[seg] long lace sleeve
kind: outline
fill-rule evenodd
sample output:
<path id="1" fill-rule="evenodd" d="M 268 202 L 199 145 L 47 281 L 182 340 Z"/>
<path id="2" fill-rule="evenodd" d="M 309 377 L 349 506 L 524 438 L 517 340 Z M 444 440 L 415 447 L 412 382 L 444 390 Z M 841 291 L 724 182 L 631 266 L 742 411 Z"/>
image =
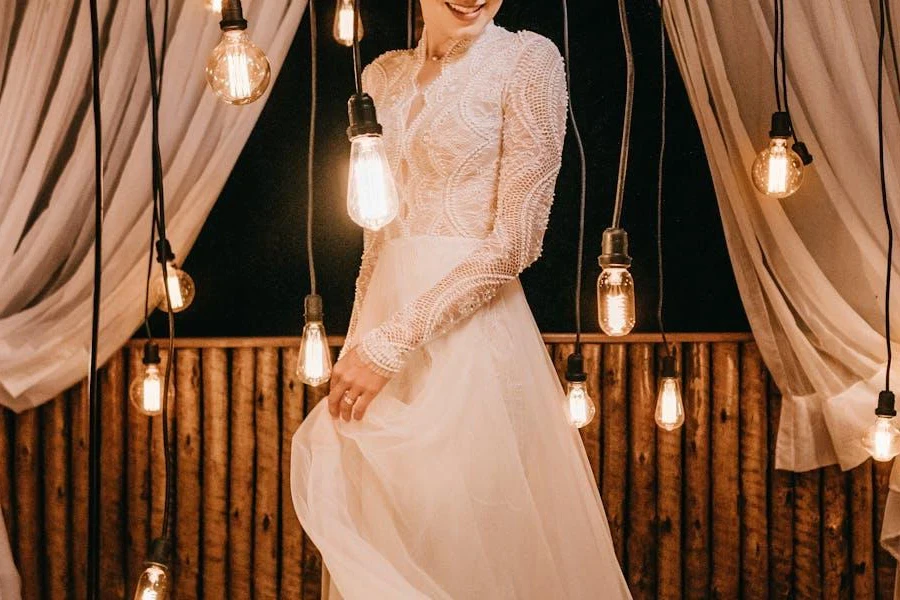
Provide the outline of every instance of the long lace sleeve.
<path id="1" fill-rule="evenodd" d="M 357 330 L 359 313 L 367 291 L 384 237 L 383 232 L 374 232 L 364 229 L 364 246 L 359 273 L 356 280 L 354 301 L 349 325 L 344 345 L 338 357 L 343 357 L 345 353 L 357 345 Z"/>
<path id="2" fill-rule="evenodd" d="M 363 337 L 358 348 L 361 358 L 378 372 L 386 376 L 396 373 L 403 367 L 407 353 L 428 341 L 491 300 L 503 285 L 516 277 L 539 257 L 558 175 L 565 132 L 567 101 L 563 61 L 553 42 L 530 33 L 523 41 L 514 70 L 504 92 L 500 167 L 495 218 L 492 230 L 475 250 L 432 287 Z"/>

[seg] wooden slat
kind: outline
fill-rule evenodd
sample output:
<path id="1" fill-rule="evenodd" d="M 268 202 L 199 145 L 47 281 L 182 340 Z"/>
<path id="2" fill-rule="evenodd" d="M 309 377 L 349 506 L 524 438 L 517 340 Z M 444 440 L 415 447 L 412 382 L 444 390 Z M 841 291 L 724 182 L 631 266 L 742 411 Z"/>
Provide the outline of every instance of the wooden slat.
<path id="1" fill-rule="evenodd" d="M 794 542 L 795 599 L 821 599 L 822 590 L 821 549 L 821 513 L 820 492 L 821 470 L 795 474 Z"/>
<path id="2" fill-rule="evenodd" d="M 124 534 L 125 530 L 124 479 L 125 437 L 124 425 L 125 415 L 124 385 L 125 380 L 123 351 L 119 351 L 113 355 L 101 372 L 100 387 L 102 410 L 102 426 L 100 513 L 102 517 L 100 523 L 101 537 L 100 560 L 100 595 L 105 598 L 120 598 L 125 596 L 125 555 Z"/>
<path id="3" fill-rule="evenodd" d="M 296 600 L 302 597 L 303 571 L 303 532 L 293 507 L 290 483 L 291 440 L 295 432 L 302 422 L 304 411 L 304 387 L 295 374 L 298 355 L 297 347 L 283 349 L 281 374 L 282 388 L 282 431 L 281 454 L 281 568 L 280 599 L 285 600 Z"/>
<path id="4" fill-rule="evenodd" d="M 712 401 L 712 503 L 713 509 L 712 530 L 712 594 L 720 598 L 738 598 L 740 590 L 740 539 L 736 532 L 740 532 L 740 523 L 738 503 L 739 487 L 739 392 L 739 360 L 738 345 L 730 343 L 714 344 L 712 352 L 712 380 L 713 384 Z"/>
<path id="5" fill-rule="evenodd" d="M 228 357 L 224 350 L 215 347 L 202 350 L 203 439 L 202 454 L 204 459 L 202 508 L 203 512 L 202 533 L 203 599 L 216 600 L 231 597 L 227 576 L 228 528 L 229 416 L 230 412 L 229 377 Z"/>
<path id="6" fill-rule="evenodd" d="M 658 569 L 658 597 L 673 600 L 682 599 L 682 559 L 682 490 L 683 484 L 682 461 L 682 449 L 684 430 L 683 426 L 673 431 L 667 431 L 661 428 L 657 428 L 657 471 L 658 475 L 657 496 L 657 506 L 659 527 L 657 559 Z M 677 344 L 669 344 L 676 359 L 676 368 L 680 378 L 682 374 L 682 346 Z M 657 365 L 666 354 L 665 345 L 657 345 Z M 654 389 L 658 393 L 660 371 L 656 370 L 657 383 Z"/>
<path id="7" fill-rule="evenodd" d="M 755 598 L 765 597 L 768 593 L 768 576 L 769 570 L 767 497 L 768 453 L 766 383 L 766 376 L 762 359 L 755 344 L 743 345 L 741 358 L 740 399 L 740 480 L 742 503 L 740 518 L 742 566 L 741 573 L 742 593 L 744 597 Z"/>
<path id="8" fill-rule="evenodd" d="M 303 541 L 303 581 L 302 600 L 319 600 L 321 593 L 321 578 L 323 566 L 321 554 L 304 532 Z M 329 385 L 325 384 L 314 388 L 306 387 L 306 416 L 328 395 Z"/>
<path id="9" fill-rule="evenodd" d="M 77 600 L 86 598 L 87 558 L 85 548 L 88 538 L 88 458 L 89 436 L 89 394 L 87 382 L 83 382 L 71 390 L 70 395 L 71 446 L 70 451 L 71 469 L 72 529 L 73 541 L 71 554 L 72 566 L 72 585 L 73 597 Z"/>
<path id="10" fill-rule="evenodd" d="M 851 558 L 853 577 L 853 599 L 874 599 L 876 594 L 875 577 L 875 544 L 873 519 L 875 502 L 873 485 L 874 477 L 872 460 L 868 460 L 850 472 L 851 485 L 850 504 L 851 528 Z"/>
<path id="11" fill-rule="evenodd" d="M 629 346 L 629 402 L 631 409 L 629 421 L 629 453 L 630 465 L 629 498 L 630 512 L 629 521 L 627 578 L 634 598 L 656 598 L 656 518 L 656 426 L 654 418 L 656 398 L 652 365 L 655 363 L 653 346 L 649 344 L 634 344 Z"/>
<path id="12" fill-rule="evenodd" d="M 598 483 L 602 481 L 600 459 L 601 431 L 600 424 L 603 419 L 603 413 L 602 388 L 600 382 L 601 348 L 598 344 L 584 344 L 581 349 L 584 358 L 585 372 L 588 376 L 587 383 L 587 390 L 594 403 L 596 411 L 595 417 L 584 427 L 579 430 L 595 479 Z"/>
<path id="13" fill-rule="evenodd" d="M 833 465 L 823 470 L 823 585 L 823 597 L 827 600 L 845 600 L 852 597 L 852 579 L 850 566 L 849 511 L 849 475 L 841 471 L 839 466 Z"/>
<path id="14" fill-rule="evenodd" d="M 14 478 L 14 453 L 15 443 L 11 420 L 13 414 L 7 409 L 0 406 L 0 459 L 3 459 L 0 463 L 0 510 L 2 510 L 4 523 L 6 527 L 8 539 L 11 547 L 16 548 L 16 522 L 14 506 L 15 499 Z"/>
<path id="15" fill-rule="evenodd" d="M 254 400 L 255 354 L 253 349 L 240 348 L 235 350 L 232 356 L 231 426 L 230 431 L 231 446 L 229 467 L 230 475 L 229 516 L 229 581 L 231 598 L 251 598 L 253 577 L 253 548 L 254 462 L 255 446 L 254 423 Z"/>
<path id="16" fill-rule="evenodd" d="M 684 597 L 690 599 L 701 599 L 709 597 L 710 587 L 710 464 L 710 345 L 705 343 L 690 344 L 686 349 L 684 365 L 685 373 L 685 443 L 684 480 L 685 484 L 684 569 Z"/>
<path id="17" fill-rule="evenodd" d="M 41 483 L 41 456 L 39 411 L 29 410 L 18 415 L 15 422 L 15 486 L 17 494 L 16 515 L 18 533 L 15 556 L 19 571 L 25 575 L 22 580 L 22 600 L 40 600 L 44 592 L 44 578 L 27 575 L 42 573 L 43 521 L 41 507 L 42 490 Z"/>
<path id="18" fill-rule="evenodd" d="M 63 394 L 48 402 L 40 408 L 42 425 L 44 492 L 43 503 L 46 542 L 43 546 L 47 598 L 64 600 L 69 597 L 70 582 L 70 568 L 71 526 L 69 508 L 70 490 L 69 485 L 68 434 L 68 420 L 67 397 Z"/>
<path id="19" fill-rule="evenodd" d="M 177 393 L 173 408 L 177 419 L 177 474 L 176 513 L 177 517 L 176 568 L 177 589 L 181 598 L 200 598 L 202 577 L 200 572 L 201 546 L 200 526 L 202 511 L 201 469 L 202 465 L 201 443 L 202 427 L 201 421 L 200 354 L 197 349 L 180 349 L 176 351 L 175 372 L 175 385 Z"/>
<path id="20" fill-rule="evenodd" d="M 128 582 L 136 582 L 143 568 L 143 563 L 147 557 L 150 538 L 150 522 L 149 518 L 150 502 L 150 417 L 142 413 L 137 406 L 129 400 L 127 410 L 128 443 L 126 447 L 126 474 L 127 532 L 126 537 Z M 137 381 L 141 381 L 144 375 L 143 350 L 131 348 L 129 352 L 128 373 L 129 387 Z"/>
<path id="21" fill-rule="evenodd" d="M 890 474 L 893 466 L 893 462 L 876 462 L 874 466 L 875 480 L 875 512 L 874 516 L 876 548 L 875 552 L 877 597 L 883 600 L 888 600 L 894 597 L 894 581 L 896 566 L 896 562 L 890 554 L 879 542 L 881 533 L 890 481 Z"/>
<path id="22" fill-rule="evenodd" d="M 629 444 L 628 427 L 627 378 L 627 346 L 623 344 L 611 344 L 604 347 L 602 361 L 602 409 L 603 419 L 601 424 L 603 444 L 602 465 L 602 496 L 617 557 L 624 570 L 626 564 L 626 539 L 628 467 L 628 450 Z"/>
<path id="23" fill-rule="evenodd" d="M 166 483 L 166 472 L 165 449 L 163 442 L 163 426 L 162 415 L 157 415 L 150 420 L 151 434 L 151 453 L 150 470 L 151 474 L 150 485 L 151 492 L 150 501 L 151 540 L 156 538 L 161 534 L 165 509 Z M 176 391 L 175 377 L 176 365 L 173 360 L 170 375 L 171 381 L 168 388 L 169 399 L 168 412 L 169 427 L 168 431 L 170 451 L 175 452 L 175 443 L 176 429 L 174 425 L 175 409 L 174 404 L 171 400 Z M 161 384 L 165 388 L 165 375 L 168 367 L 169 353 L 168 348 L 160 348 L 160 356 L 161 362 L 159 366 Z M 177 478 L 177 473 L 172 471 L 171 476 Z M 174 504 L 170 509 L 177 512 Z M 176 514 L 172 514 L 172 518 L 177 518 Z M 176 465 L 171 465 L 177 469 Z"/>
<path id="24" fill-rule="evenodd" d="M 793 564 L 794 544 L 794 473 L 774 469 L 774 451 L 769 454 L 769 487 L 770 491 L 769 522 L 769 533 L 770 545 L 769 554 L 772 558 L 770 565 L 769 596 L 774 600 L 792 598 L 794 574 Z M 774 448 L 781 410 L 781 396 L 770 380 L 768 395 L 769 441 L 769 448 Z"/>
<path id="25" fill-rule="evenodd" d="M 257 441 L 256 458 L 254 536 L 253 540 L 254 556 L 253 577 L 255 598 L 278 598 L 279 495 L 280 463 L 280 447 L 281 433 L 279 421 L 279 359 L 277 349 L 265 348 L 257 351 L 256 359 L 255 432 Z"/>

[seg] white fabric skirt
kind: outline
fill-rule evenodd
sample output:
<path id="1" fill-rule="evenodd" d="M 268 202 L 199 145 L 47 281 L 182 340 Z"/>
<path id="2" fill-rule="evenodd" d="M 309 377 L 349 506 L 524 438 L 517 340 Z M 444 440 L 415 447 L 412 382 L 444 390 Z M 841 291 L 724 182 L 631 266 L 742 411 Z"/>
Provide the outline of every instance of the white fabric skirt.
<path id="1" fill-rule="evenodd" d="M 563 390 L 517 279 L 504 286 L 493 300 L 411 355 L 405 367 L 372 402 L 363 421 L 333 420 L 323 401 L 310 414 L 293 437 L 291 485 L 295 509 L 306 532 L 320 550 L 330 575 L 330 597 L 351 600 L 390 599 L 616 599 L 630 596 L 615 555 L 606 517 L 579 435 L 566 421 Z M 422 236 L 388 241 L 382 249 L 358 320 L 360 337 L 430 287 L 479 245 L 479 239 Z"/>

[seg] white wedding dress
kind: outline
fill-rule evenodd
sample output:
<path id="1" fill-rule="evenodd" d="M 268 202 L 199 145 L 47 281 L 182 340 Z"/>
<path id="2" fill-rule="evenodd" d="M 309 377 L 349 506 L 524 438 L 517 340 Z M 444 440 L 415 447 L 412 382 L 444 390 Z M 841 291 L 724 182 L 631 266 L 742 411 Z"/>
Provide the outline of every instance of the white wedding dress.
<path id="1" fill-rule="evenodd" d="M 562 390 L 517 277 L 540 253 L 561 160 L 567 105 L 563 62 L 555 45 L 538 34 L 509 32 L 490 23 L 477 39 L 458 42 L 442 60 L 441 75 L 422 91 L 415 80 L 424 59 L 424 41 L 414 50 L 385 53 L 364 71 L 364 88 L 374 98 L 401 199 L 401 215 L 378 234 L 367 232 L 352 319 L 344 352 L 354 347 L 375 370 L 392 377 L 361 421 L 344 422 L 331 417 L 324 402 L 315 408 L 293 437 L 291 484 L 295 508 L 304 529 L 320 550 L 331 578 L 324 592 L 334 599 L 610 599 L 630 597 L 616 557 L 602 504 L 579 435 L 567 422 Z"/>

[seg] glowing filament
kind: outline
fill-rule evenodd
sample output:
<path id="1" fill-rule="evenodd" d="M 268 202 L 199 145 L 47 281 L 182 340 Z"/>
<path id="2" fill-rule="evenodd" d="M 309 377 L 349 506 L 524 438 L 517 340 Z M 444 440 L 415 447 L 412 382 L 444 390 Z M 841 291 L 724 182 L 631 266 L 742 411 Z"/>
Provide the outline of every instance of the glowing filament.
<path id="1" fill-rule="evenodd" d="M 232 97 L 239 98 L 247 97 L 251 95 L 251 88 L 249 68 L 249 59 L 242 47 L 233 47 L 228 49 L 225 56 L 227 68 L 229 92 Z"/>
<path id="2" fill-rule="evenodd" d="M 146 412 L 152 414 L 158 413 L 161 409 L 161 381 L 159 375 L 158 369 L 156 365 L 148 365 L 145 377 L 143 381 L 142 408 Z"/>
<path id="3" fill-rule="evenodd" d="M 330 378 L 332 364 L 326 334 L 322 323 L 314 321 L 309 323 L 304 327 L 297 369 L 297 375 L 306 385 L 317 386 L 327 382 Z"/>
<path id="4" fill-rule="evenodd" d="M 772 194 L 783 194 L 787 189 L 788 181 L 788 158 L 785 145 L 785 141 L 781 139 L 775 139 L 772 143 L 768 160 L 768 192 Z"/>
<path id="5" fill-rule="evenodd" d="M 348 185 L 348 211 L 354 222 L 367 229 L 374 230 L 381 229 L 395 218 L 399 210 L 399 200 L 385 152 L 382 137 L 375 135 L 358 136 L 352 140 L 349 178 Z"/>
<path id="6" fill-rule="evenodd" d="M 570 382 L 567 396 L 568 418 L 570 423 L 574 426 L 580 428 L 590 423 L 594 416 L 596 411 L 592 400 L 587 392 L 584 382 Z"/>

